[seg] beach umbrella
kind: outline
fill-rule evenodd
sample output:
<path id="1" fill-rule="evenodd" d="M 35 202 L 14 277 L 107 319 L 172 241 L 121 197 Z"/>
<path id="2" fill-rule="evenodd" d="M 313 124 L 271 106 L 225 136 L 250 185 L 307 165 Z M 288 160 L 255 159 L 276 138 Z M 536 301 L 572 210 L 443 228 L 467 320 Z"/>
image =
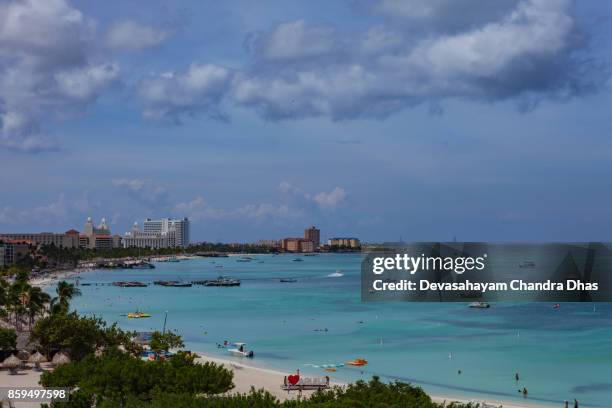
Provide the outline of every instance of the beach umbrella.
<path id="1" fill-rule="evenodd" d="M 53 356 L 52 361 L 53 364 L 58 365 L 69 363 L 70 363 L 71 360 L 70 359 L 67 355 L 61 352 L 58 352 Z"/>
<path id="2" fill-rule="evenodd" d="M 17 357 L 15 355 L 11 355 L 3 361 L 3 366 L 7 368 L 9 368 L 11 374 L 15 374 L 18 368 L 21 364 L 21 360 Z"/>
<path id="3" fill-rule="evenodd" d="M 17 356 L 20 360 L 25 361 L 29 359 L 30 355 L 30 354 L 28 351 L 24 350 L 20 350 L 17 354 Z"/>
<path id="4" fill-rule="evenodd" d="M 48 361 L 46 357 L 39 352 L 37 350 L 37 352 L 33 354 L 28 358 L 28 362 L 36 364 L 35 365 L 36 369 L 40 370 L 41 369 L 40 364 Z"/>

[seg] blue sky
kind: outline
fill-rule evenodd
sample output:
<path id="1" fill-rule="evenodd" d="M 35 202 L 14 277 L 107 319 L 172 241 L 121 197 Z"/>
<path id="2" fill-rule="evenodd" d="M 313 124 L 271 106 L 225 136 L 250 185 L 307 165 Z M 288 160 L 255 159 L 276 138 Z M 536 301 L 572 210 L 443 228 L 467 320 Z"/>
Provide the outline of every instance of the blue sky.
<path id="1" fill-rule="evenodd" d="M 167 1 L 93 2 L 82 0 L 2 0 L 0 10 L 0 232 L 79 230 L 87 216 L 108 218 L 114 232 L 121 233 L 145 217 L 186 216 L 192 218 L 194 240 L 249 241 L 301 234 L 305 225 L 320 225 L 323 237 L 352 234 L 368 241 L 397 240 L 518 240 L 522 241 L 609 240 L 612 229 L 611 52 L 610 3 L 596 1 L 536 0 L 483 2 L 470 0 L 284 1 Z"/>

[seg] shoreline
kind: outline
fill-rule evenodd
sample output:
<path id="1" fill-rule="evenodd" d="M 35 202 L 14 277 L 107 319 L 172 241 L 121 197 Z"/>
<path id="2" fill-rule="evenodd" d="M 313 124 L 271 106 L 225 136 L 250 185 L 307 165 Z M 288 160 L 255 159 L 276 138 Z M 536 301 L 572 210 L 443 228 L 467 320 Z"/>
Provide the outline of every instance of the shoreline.
<path id="1" fill-rule="evenodd" d="M 284 376 L 290 375 L 290 373 L 274 369 L 251 365 L 242 361 L 238 362 L 231 359 L 208 355 L 197 351 L 193 351 L 199 356 L 195 361 L 199 363 L 210 362 L 221 364 L 234 373 L 234 388 L 227 394 L 244 393 L 248 393 L 252 386 L 256 389 L 262 388 L 269 392 L 281 401 L 298 398 L 298 392 L 291 392 L 283 391 L 280 387 L 283 381 Z M 553 408 L 558 406 L 556 405 L 534 402 L 519 402 L 494 399 L 490 399 L 482 397 L 472 397 L 445 395 L 435 395 L 427 393 L 433 401 L 439 403 L 447 403 L 456 402 L 465 404 L 470 403 L 485 403 L 492 408 Z M 326 373 L 330 378 L 330 385 L 345 387 L 348 383 L 332 377 L 333 373 Z M 314 391 L 304 391 L 303 395 L 308 396 L 314 393 Z"/>

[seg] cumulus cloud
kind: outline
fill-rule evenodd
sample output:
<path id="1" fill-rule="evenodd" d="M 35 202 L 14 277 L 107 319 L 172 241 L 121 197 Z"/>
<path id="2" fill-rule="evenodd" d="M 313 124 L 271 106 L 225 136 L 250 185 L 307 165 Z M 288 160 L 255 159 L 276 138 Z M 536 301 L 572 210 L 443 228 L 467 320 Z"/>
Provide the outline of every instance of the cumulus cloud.
<path id="1" fill-rule="evenodd" d="M 0 207 L 0 225 L 21 225 L 29 223 L 34 223 L 42 225 L 55 225 L 65 221 L 68 217 L 69 210 L 67 202 L 63 193 L 56 200 L 46 205 L 37 206 L 29 209 L 20 208 L 16 208 L 8 206 Z"/>
<path id="2" fill-rule="evenodd" d="M 91 61 L 89 50 L 94 33 L 94 24 L 77 10 L 69 6 L 65 0 L 15 0 L 0 3 L 0 147 L 26 151 L 40 151 L 56 147 L 54 141 L 46 135 L 41 125 L 43 117 L 60 119 L 80 111 L 96 99 L 103 90 L 117 81 L 119 68 L 113 64 Z"/>
<path id="3" fill-rule="evenodd" d="M 157 30 L 151 27 L 145 26 L 133 21 L 126 20 L 112 24 L 106 35 L 106 44 L 109 48 L 117 50 L 130 51 L 145 49 L 157 45 L 167 38 L 168 33 L 162 30 Z"/>
<path id="4" fill-rule="evenodd" d="M 337 37 L 333 27 L 327 26 L 308 26 L 304 20 L 297 20 L 280 24 L 270 32 L 253 34 L 248 41 L 252 50 L 259 54 L 260 57 L 273 60 L 287 60 L 312 57 L 324 55 L 338 51 L 338 46 Z"/>
<path id="5" fill-rule="evenodd" d="M 304 191 L 300 188 L 295 186 L 288 182 L 285 181 L 280 183 L 278 189 L 283 195 L 296 205 L 300 207 L 307 207 L 312 204 L 316 205 L 320 209 L 328 210 L 333 209 L 342 203 L 345 199 L 347 195 L 346 191 L 340 187 L 336 187 L 329 192 L 321 192 L 312 194 Z"/>
<path id="6" fill-rule="evenodd" d="M 199 196 L 190 201 L 175 204 L 172 209 L 172 213 L 179 217 L 187 216 L 194 221 L 210 219 L 216 220 L 223 219 L 252 219 L 256 220 L 269 219 L 280 219 L 295 218 L 302 215 L 302 211 L 298 209 L 293 209 L 284 204 L 279 205 L 265 204 L 248 204 L 240 207 L 227 209 L 215 207 L 206 203 L 203 197 Z"/>
<path id="7" fill-rule="evenodd" d="M 406 1 L 380 0 L 376 7 L 380 15 L 397 15 L 395 23 L 376 25 L 361 33 L 343 33 L 332 27 L 308 25 L 304 20 L 285 22 L 266 32 L 254 34 L 247 42 L 255 57 L 253 64 L 233 72 L 211 65 L 207 70 L 217 72 L 213 86 L 207 79 L 201 86 L 184 86 L 184 82 L 196 65 L 181 74 L 172 73 L 143 83 L 141 89 L 146 114 L 153 116 L 170 116 L 177 120 L 183 116 L 197 113 L 218 116 L 222 103 L 251 108 L 268 120 L 289 120 L 321 116 L 337 120 L 361 118 L 384 118 L 400 110 L 423 104 L 438 107 L 445 99 L 458 98 L 487 102 L 514 100 L 522 110 L 532 109 L 543 99 L 561 100 L 583 95 L 605 81 L 602 70 L 588 55 L 588 50 L 572 15 L 569 0 L 506 0 L 485 6 L 470 0 Z M 458 15 L 472 16 L 450 28 Z M 478 14 L 465 13 L 472 8 L 478 8 Z M 423 24 L 411 24 L 416 19 Z"/>
<path id="8" fill-rule="evenodd" d="M 112 180 L 112 184 L 119 189 L 127 194 L 131 198 L 143 206 L 149 208 L 163 208 L 168 206 L 169 194 L 165 187 L 153 183 L 149 181 L 136 178 L 123 178 Z"/>
<path id="9" fill-rule="evenodd" d="M 346 191 L 339 187 L 335 187 L 332 191 L 328 193 L 324 192 L 319 193 L 314 196 L 314 201 L 322 207 L 325 208 L 333 208 L 339 205 L 346 197 Z"/>
<path id="10" fill-rule="evenodd" d="M 211 117 L 221 119 L 225 118 L 219 106 L 224 94 L 230 83 L 232 75 L 229 69 L 217 65 L 209 64 L 202 65 L 192 64 L 185 72 L 168 72 L 146 78 L 140 84 L 138 93 L 145 106 L 144 115 L 148 117 L 172 120 L 178 122 L 183 115 L 193 115 L 204 111 Z"/>

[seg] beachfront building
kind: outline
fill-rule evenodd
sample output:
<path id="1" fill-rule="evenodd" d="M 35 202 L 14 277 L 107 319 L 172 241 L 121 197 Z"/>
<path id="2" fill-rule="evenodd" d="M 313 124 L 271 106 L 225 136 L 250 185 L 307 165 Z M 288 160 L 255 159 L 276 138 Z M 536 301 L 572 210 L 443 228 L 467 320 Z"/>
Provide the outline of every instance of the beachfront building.
<path id="1" fill-rule="evenodd" d="M 350 237 L 338 237 L 336 238 L 332 238 L 328 240 L 328 244 L 330 247 L 349 248 L 358 248 L 361 246 L 360 241 L 359 239 Z"/>
<path id="2" fill-rule="evenodd" d="M 167 218 L 158 220 L 146 219 L 144 223 L 144 231 L 141 231 L 136 221 L 131 231 L 127 232 L 123 238 L 123 246 L 127 248 L 129 247 L 144 248 L 158 248 L 187 247 L 190 241 L 189 236 L 189 221 L 187 218 L 181 219 L 172 219 Z"/>
<path id="3" fill-rule="evenodd" d="M 112 235 L 105 218 L 102 218 L 100 223 L 98 226 L 94 226 L 93 222 L 91 217 L 88 217 L 86 223 L 85 223 L 83 232 L 79 236 L 79 247 L 84 248 L 102 250 L 104 250 L 121 247 L 121 237 L 117 235 Z"/>
<path id="4" fill-rule="evenodd" d="M 315 248 L 318 248 L 320 245 L 320 230 L 315 227 L 316 226 L 312 226 L 309 228 L 305 229 L 304 234 L 304 239 L 308 240 L 313 242 Z"/>
<path id="5" fill-rule="evenodd" d="M 286 238 L 281 241 L 281 247 L 284 251 L 289 252 L 314 252 L 315 248 L 313 241 L 301 238 Z"/>
<path id="6" fill-rule="evenodd" d="M 27 256 L 29 252 L 29 245 L 26 241 L 21 241 L 0 237 L 0 267 L 6 267 L 12 265 L 21 259 Z"/>
<path id="7" fill-rule="evenodd" d="M 53 245 L 59 248 L 78 248 L 79 242 L 78 232 L 74 230 L 70 230 L 65 233 L 54 233 L 50 232 L 32 233 L 4 233 L 0 234 L 0 238 L 4 237 L 5 238 L 18 241 L 26 241 L 31 244 L 38 246 Z"/>
<path id="8" fill-rule="evenodd" d="M 281 246 L 281 242 L 278 240 L 260 240 L 255 243 L 255 245 L 256 245 L 264 247 L 273 248 L 273 249 L 280 248 Z"/>
<path id="9" fill-rule="evenodd" d="M 163 218 L 155 220 L 147 218 L 144 223 L 144 233 L 150 233 L 165 234 L 175 241 L 169 245 L 173 247 L 185 247 L 189 246 L 190 240 L 190 222 L 188 218 L 178 219 Z"/>

